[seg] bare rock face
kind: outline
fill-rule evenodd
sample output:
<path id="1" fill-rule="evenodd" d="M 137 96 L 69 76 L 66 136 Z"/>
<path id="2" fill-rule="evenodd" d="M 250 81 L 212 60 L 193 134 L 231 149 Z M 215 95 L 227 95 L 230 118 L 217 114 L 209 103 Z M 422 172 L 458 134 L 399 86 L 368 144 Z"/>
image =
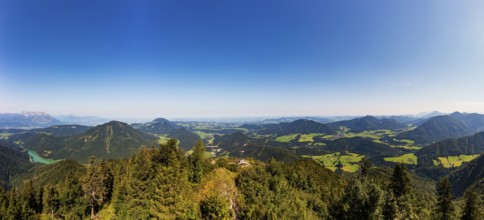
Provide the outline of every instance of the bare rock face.
<path id="1" fill-rule="evenodd" d="M 40 112 L 23 112 L 21 113 L 0 113 L 0 128 L 26 128 L 47 127 L 53 125 L 59 125 L 63 123 L 50 115 L 46 113 Z"/>

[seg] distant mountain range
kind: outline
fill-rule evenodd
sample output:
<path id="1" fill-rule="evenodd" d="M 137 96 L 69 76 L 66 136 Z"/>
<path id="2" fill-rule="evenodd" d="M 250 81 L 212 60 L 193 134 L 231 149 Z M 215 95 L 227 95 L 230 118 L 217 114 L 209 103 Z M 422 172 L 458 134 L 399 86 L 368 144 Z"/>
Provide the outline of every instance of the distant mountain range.
<path id="1" fill-rule="evenodd" d="M 55 115 L 54 117 L 66 124 L 75 124 L 89 126 L 95 126 L 103 124 L 109 122 L 110 120 L 108 119 L 95 116 L 84 116 L 66 115 Z"/>
<path id="2" fill-rule="evenodd" d="M 90 156 L 107 159 L 114 158 L 121 158 L 128 157 L 139 150 L 143 146 L 147 147 L 158 142 L 158 138 L 154 136 L 141 132 L 122 122 L 112 121 L 111 122 L 91 128 L 85 132 L 81 134 L 70 136 L 55 136 L 50 134 L 40 133 L 22 140 L 23 146 L 28 149 L 34 150 L 41 155 L 55 159 L 74 159 L 80 161 L 86 162 Z"/>
<path id="3" fill-rule="evenodd" d="M 285 122 L 292 122 L 301 119 L 310 120 L 315 121 L 321 123 L 327 123 L 335 121 L 336 120 L 322 117 L 282 117 L 280 118 L 276 118 L 266 119 L 262 121 L 262 124 L 273 124 Z"/>
<path id="4" fill-rule="evenodd" d="M 26 128 L 45 127 L 53 125 L 60 125 L 64 123 L 48 114 L 41 112 L 23 112 L 21 113 L 0 113 L 0 128 Z"/>

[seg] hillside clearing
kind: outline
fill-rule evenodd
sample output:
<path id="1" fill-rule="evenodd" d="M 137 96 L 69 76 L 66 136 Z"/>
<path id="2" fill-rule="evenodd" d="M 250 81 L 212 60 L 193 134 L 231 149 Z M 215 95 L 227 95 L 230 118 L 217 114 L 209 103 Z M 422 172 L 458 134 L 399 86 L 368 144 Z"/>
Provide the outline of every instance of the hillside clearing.
<path id="1" fill-rule="evenodd" d="M 358 170 L 359 166 L 358 164 L 364 156 L 365 155 L 361 155 L 354 153 L 342 154 L 338 152 L 334 153 L 316 156 L 304 155 L 302 156 L 306 158 L 311 158 L 317 162 L 322 165 L 324 165 L 324 167 L 334 171 L 340 167 L 342 171 L 349 172 L 355 172 Z"/>
<path id="2" fill-rule="evenodd" d="M 437 166 L 441 165 L 445 168 L 460 167 L 463 163 L 472 161 L 473 160 L 479 156 L 481 154 L 475 154 L 467 155 L 463 154 L 463 155 L 456 156 L 438 157 L 437 156 L 437 160 L 433 160 L 435 166 Z"/>
<path id="3" fill-rule="evenodd" d="M 388 162 L 401 163 L 416 165 L 418 164 L 418 160 L 417 155 L 416 157 L 414 153 L 408 153 L 410 154 L 406 154 L 396 157 L 387 157 L 383 159 Z"/>

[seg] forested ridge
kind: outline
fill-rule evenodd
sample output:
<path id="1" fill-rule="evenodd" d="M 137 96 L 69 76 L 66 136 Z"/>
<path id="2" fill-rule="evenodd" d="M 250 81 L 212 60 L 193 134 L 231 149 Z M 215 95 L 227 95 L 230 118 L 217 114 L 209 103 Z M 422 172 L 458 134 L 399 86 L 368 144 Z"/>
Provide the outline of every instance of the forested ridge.
<path id="1" fill-rule="evenodd" d="M 188 156 L 177 145 L 177 141 L 173 139 L 164 144 L 143 149 L 129 159 L 103 160 L 92 158 L 84 165 L 76 165 L 76 161 L 65 161 L 39 168 L 39 172 L 21 177 L 14 182 L 9 189 L 2 189 L 0 193 L 0 207 L 1 219 L 204 219 L 459 219 L 480 219 L 482 215 L 482 196 L 470 191 L 466 192 L 463 198 L 456 201 L 451 192 L 450 182 L 446 179 L 439 182 L 435 189 L 434 182 L 419 177 L 407 171 L 404 165 L 398 163 L 392 170 L 374 167 L 367 159 L 361 161 L 359 172 L 352 174 L 339 174 L 326 169 L 309 158 L 291 162 L 283 162 L 272 159 L 266 162 L 251 159 L 241 160 L 227 157 L 204 159 L 205 146 L 200 140 Z M 71 167 L 76 167 L 74 172 L 67 172 L 61 163 L 67 163 Z"/>

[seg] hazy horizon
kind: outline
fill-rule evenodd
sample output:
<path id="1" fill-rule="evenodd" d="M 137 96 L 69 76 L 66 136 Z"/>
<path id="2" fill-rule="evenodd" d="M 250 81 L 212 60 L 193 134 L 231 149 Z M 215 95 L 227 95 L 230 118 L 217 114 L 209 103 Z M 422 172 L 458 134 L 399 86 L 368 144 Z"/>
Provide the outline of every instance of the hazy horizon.
<path id="1" fill-rule="evenodd" d="M 347 115 L 402 115 L 436 111 L 451 113 L 455 111 L 484 113 L 484 99 L 482 86 L 484 65 L 484 2 L 480 1 L 325 1 L 189 1 L 62 1 L 8 1 L 0 1 L 0 112 L 42 111 L 52 115 L 67 114 L 120 118 L 212 118 Z"/>
<path id="2" fill-rule="evenodd" d="M 165 118 L 170 120 L 179 121 L 223 121 L 255 121 L 267 119 L 292 118 L 308 118 L 312 117 L 317 118 L 325 118 L 329 119 L 340 118 L 354 118 L 368 116 L 383 117 L 400 116 L 419 117 L 423 117 L 430 114 L 437 113 L 444 114 L 444 115 L 453 113 L 459 111 L 445 112 L 434 110 L 435 111 L 413 113 L 401 114 L 381 114 L 383 115 L 367 113 L 369 114 L 341 115 L 272 115 L 250 116 L 243 115 L 227 116 L 214 116 L 180 117 L 176 117 L 160 115 L 156 115 L 149 117 L 144 116 L 142 117 L 110 116 L 108 115 L 78 115 L 66 113 L 60 114 L 52 114 L 48 112 L 38 111 L 5 112 L 0 112 L 0 114 L 17 113 L 45 113 L 50 115 L 57 119 L 61 118 L 61 122 L 63 118 L 75 117 L 73 118 L 88 118 L 84 120 L 91 119 L 108 120 L 113 120 L 127 122 L 131 123 L 140 122 L 148 122 L 153 120 L 157 118 Z M 484 114 L 481 112 L 459 112 L 462 113 L 467 113 L 465 114 L 473 113 Z"/>

